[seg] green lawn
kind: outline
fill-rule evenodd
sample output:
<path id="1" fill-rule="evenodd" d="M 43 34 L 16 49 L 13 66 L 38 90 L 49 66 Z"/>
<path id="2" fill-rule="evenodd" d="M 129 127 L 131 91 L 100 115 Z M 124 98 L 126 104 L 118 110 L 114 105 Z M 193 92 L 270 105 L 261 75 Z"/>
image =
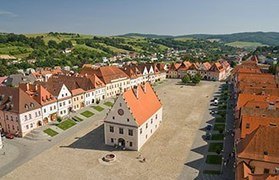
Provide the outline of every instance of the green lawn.
<path id="1" fill-rule="evenodd" d="M 109 107 L 112 107 L 113 105 L 113 103 L 108 101 L 103 104 Z"/>
<path id="2" fill-rule="evenodd" d="M 76 121 L 80 121 L 79 122 L 83 121 L 83 119 L 77 116 L 74 116 L 72 119 Z"/>
<path id="3" fill-rule="evenodd" d="M 225 124 L 221 123 L 223 124 L 215 124 L 214 127 L 215 132 L 216 131 L 220 131 L 220 130 L 224 131 L 225 129 Z"/>
<path id="4" fill-rule="evenodd" d="M 209 152 L 213 152 L 220 153 L 223 148 L 223 143 L 210 143 L 209 146 L 208 152 L 209 150 Z"/>
<path id="5" fill-rule="evenodd" d="M 206 162 L 208 164 L 221 164 L 222 162 L 222 156 L 216 155 L 207 155 Z"/>
<path id="6" fill-rule="evenodd" d="M 216 117 L 215 120 L 216 123 L 225 123 L 226 119 L 222 117 Z"/>
<path id="7" fill-rule="evenodd" d="M 100 112 L 104 110 L 104 108 L 100 106 L 92 106 L 94 109 Z"/>
<path id="8" fill-rule="evenodd" d="M 80 114 L 88 118 L 94 115 L 94 113 L 90 111 L 85 111 Z"/>
<path id="9" fill-rule="evenodd" d="M 211 140 L 223 140 L 224 138 L 224 134 L 212 134 L 211 136 Z"/>
<path id="10" fill-rule="evenodd" d="M 75 125 L 77 124 L 73 121 L 69 119 L 68 119 L 64 121 L 63 121 L 56 126 L 63 130 L 66 130 L 70 128 Z"/>
<path id="11" fill-rule="evenodd" d="M 45 132 L 45 133 L 52 137 L 58 134 L 57 132 L 49 128 L 43 131 Z"/>
<path id="12" fill-rule="evenodd" d="M 205 170 L 204 169 L 203 174 L 221 174 L 221 172 L 220 171 L 210 170 Z"/>

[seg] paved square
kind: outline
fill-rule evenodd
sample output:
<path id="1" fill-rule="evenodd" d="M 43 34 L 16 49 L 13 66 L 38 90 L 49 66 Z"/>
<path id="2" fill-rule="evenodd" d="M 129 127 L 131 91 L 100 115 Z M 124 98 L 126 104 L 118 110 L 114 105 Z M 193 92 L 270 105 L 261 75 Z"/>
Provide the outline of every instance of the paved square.
<path id="1" fill-rule="evenodd" d="M 118 160 L 110 165 L 100 162 L 100 160 L 104 155 L 113 150 L 113 148 L 104 145 L 103 134 L 103 125 L 97 127 L 93 124 L 80 131 L 74 133 L 57 145 L 45 151 L 4 177 L 4 179 L 101 179 L 174 179 L 179 178 L 185 165 L 184 165 L 201 124 L 208 120 L 204 118 L 206 113 L 208 113 L 210 99 L 219 86 L 219 82 L 203 82 L 199 85 L 194 87 L 177 85 L 178 80 L 167 80 L 166 82 L 155 87 L 160 98 L 163 104 L 163 122 L 156 132 L 143 147 L 140 152 L 130 151 L 113 151 Z M 140 154 L 146 158 L 146 162 L 142 163 L 136 158 Z"/>

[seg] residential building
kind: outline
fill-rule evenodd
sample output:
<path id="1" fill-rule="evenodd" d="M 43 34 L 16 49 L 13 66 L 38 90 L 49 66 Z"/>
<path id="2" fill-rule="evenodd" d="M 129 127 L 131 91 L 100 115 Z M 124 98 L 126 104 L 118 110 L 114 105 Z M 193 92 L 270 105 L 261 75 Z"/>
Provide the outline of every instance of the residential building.
<path id="1" fill-rule="evenodd" d="M 125 90 L 130 88 L 130 80 L 129 78 L 122 70 L 115 66 L 105 66 L 103 67 L 95 68 L 91 68 L 85 67 L 81 70 L 80 74 L 83 76 L 85 76 L 89 77 L 93 75 L 96 75 L 99 79 L 105 83 L 106 87 L 106 98 L 113 97 L 120 94 L 121 92 L 122 94 Z"/>
<path id="2" fill-rule="evenodd" d="M 178 78 L 178 69 L 181 64 L 179 63 L 172 63 L 169 68 L 167 72 L 167 78 Z"/>
<path id="3" fill-rule="evenodd" d="M 113 146 L 120 146 L 128 149 L 135 150 L 139 150 L 144 144 L 154 133 L 159 127 L 162 120 L 162 105 L 158 97 L 149 83 L 146 83 L 135 88 L 127 90 L 117 98 L 112 108 L 107 115 L 104 122 L 105 144 Z"/>
<path id="4" fill-rule="evenodd" d="M 6 87 L 0 87 L 0 124 L 2 132 L 14 134 L 23 137 L 32 130 L 43 124 L 42 123 L 42 118 L 41 105 L 38 103 L 21 89 L 20 88 Z"/>
<path id="5" fill-rule="evenodd" d="M 238 163 L 245 162 L 251 169 L 252 173 L 257 175 L 270 174 L 278 174 L 279 160 L 279 128 L 270 126 L 260 126 L 254 131 L 248 135 L 241 141 L 237 145 L 237 152 L 236 159 Z"/>
<path id="6" fill-rule="evenodd" d="M 226 71 L 224 67 L 218 62 L 214 62 L 216 63 L 213 63 L 211 67 L 207 73 L 207 77 L 209 80 L 213 80 L 217 81 L 224 80 L 226 77 Z"/>
<path id="7" fill-rule="evenodd" d="M 48 123 L 56 120 L 57 118 L 58 107 L 57 106 L 57 100 L 50 92 L 45 89 L 42 85 L 38 84 L 23 83 L 19 85 L 19 88 L 23 90 L 26 93 L 38 103 L 41 105 L 42 116 L 43 122 L 40 122 L 39 125 L 47 124 Z"/>

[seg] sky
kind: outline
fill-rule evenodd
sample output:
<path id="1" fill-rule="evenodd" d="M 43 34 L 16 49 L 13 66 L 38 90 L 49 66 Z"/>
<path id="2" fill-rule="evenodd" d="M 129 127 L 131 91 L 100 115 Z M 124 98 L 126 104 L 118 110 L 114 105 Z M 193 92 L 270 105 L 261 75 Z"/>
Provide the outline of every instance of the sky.
<path id="1" fill-rule="evenodd" d="M 148 33 L 166 35 L 179 35 L 205 33 L 208 34 L 225 34 L 239 32 L 253 32 L 257 31 L 272 32 L 279 32 L 279 0 L 0 0 L 0 32 L 27 33 L 62 32 L 72 32 L 84 34 L 107 35 L 118 35 L 128 33 Z"/>

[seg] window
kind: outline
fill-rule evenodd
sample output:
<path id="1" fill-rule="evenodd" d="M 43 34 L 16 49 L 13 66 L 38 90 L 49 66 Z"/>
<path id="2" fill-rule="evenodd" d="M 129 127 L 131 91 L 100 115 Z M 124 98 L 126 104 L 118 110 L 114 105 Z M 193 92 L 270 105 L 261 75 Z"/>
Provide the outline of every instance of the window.
<path id="1" fill-rule="evenodd" d="M 146 123 L 146 130 L 148 127 L 148 123 Z"/>
<path id="2" fill-rule="evenodd" d="M 32 117 L 30 113 L 29 115 L 29 119 L 32 119 Z"/>
<path id="3" fill-rule="evenodd" d="M 46 113 L 46 109 L 44 109 L 44 113 Z"/>
<path id="4" fill-rule="evenodd" d="M 10 129 L 10 125 L 8 123 L 8 129 Z"/>
<path id="5" fill-rule="evenodd" d="M 33 128 L 33 124 L 31 122 L 30 127 L 31 128 Z"/>
<path id="6" fill-rule="evenodd" d="M 39 110 L 38 113 L 39 117 L 41 114 Z"/>
<path id="7" fill-rule="evenodd" d="M 113 115 L 112 119 L 114 120 L 115 118 Z"/>
<path id="8" fill-rule="evenodd" d="M 119 128 L 119 134 L 124 134 L 123 128 Z"/>
<path id="9" fill-rule="evenodd" d="M 269 173 L 269 169 L 264 168 L 264 173 L 267 174 Z"/>
<path id="10" fill-rule="evenodd" d="M 131 142 L 129 144 L 131 148 L 133 145 L 133 143 Z"/>
<path id="11" fill-rule="evenodd" d="M 122 107 L 122 103 L 118 104 L 121 106 L 119 107 Z"/>
<path id="12" fill-rule="evenodd" d="M 153 119 L 151 119 L 151 125 L 153 123 Z"/>
<path id="13" fill-rule="evenodd" d="M 108 127 L 110 128 L 110 132 L 112 132 L 113 134 L 114 130 L 114 127 L 112 126 Z"/>
<path id="14" fill-rule="evenodd" d="M 142 127 L 140 130 L 140 134 L 142 134 Z"/>
<path id="15" fill-rule="evenodd" d="M 35 117 L 39 116 L 38 115 L 36 111 L 35 113 Z"/>
<path id="16" fill-rule="evenodd" d="M 146 140 L 148 136 L 149 135 L 146 135 Z"/>
<path id="17" fill-rule="evenodd" d="M 29 125 L 26 125 L 26 129 L 29 129 Z"/>
<path id="18" fill-rule="evenodd" d="M 62 103 L 59 103 L 59 106 L 62 107 Z"/>
<path id="19" fill-rule="evenodd" d="M 127 118 L 127 122 L 129 122 L 129 118 Z"/>
<path id="20" fill-rule="evenodd" d="M 133 130 L 131 129 L 128 130 L 128 135 L 131 136 L 133 136 Z"/>
<path id="21" fill-rule="evenodd" d="M 111 143 L 114 143 L 114 139 L 112 137 L 111 139 Z"/>
<path id="22" fill-rule="evenodd" d="M 9 120 L 8 115 L 6 115 L 6 120 Z"/>
<path id="23" fill-rule="evenodd" d="M 13 131 L 15 129 L 13 124 L 12 127 Z"/>
<path id="24" fill-rule="evenodd" d="M 64 100 L 63 104 L 65 107 L 66 104 Z"/>
<path id="25" fill-rule="evenodd" d="M 159 118 L 158 117 L 158 115 L 156 113 L 155 119 Z"/>
<path id="26" fill-rule="evenodd" d="M 250 123 L 246 123 L 246 129 L 249 129 L 250 127 Z"/>
<path id="27" fill-rule="evenodd" d="M 52 107 L 50 107 L 50 111 L 52 111 Z"/>
<path id="28" fill-rule="evenodd" d="M 68 103 L 71 104 L 71 100 L 69 100 Z"/>
<path id="29" fill-rule="evenodd" d="M 25 115 L 25 119 L 27 122 L 27 115 Z"/>

